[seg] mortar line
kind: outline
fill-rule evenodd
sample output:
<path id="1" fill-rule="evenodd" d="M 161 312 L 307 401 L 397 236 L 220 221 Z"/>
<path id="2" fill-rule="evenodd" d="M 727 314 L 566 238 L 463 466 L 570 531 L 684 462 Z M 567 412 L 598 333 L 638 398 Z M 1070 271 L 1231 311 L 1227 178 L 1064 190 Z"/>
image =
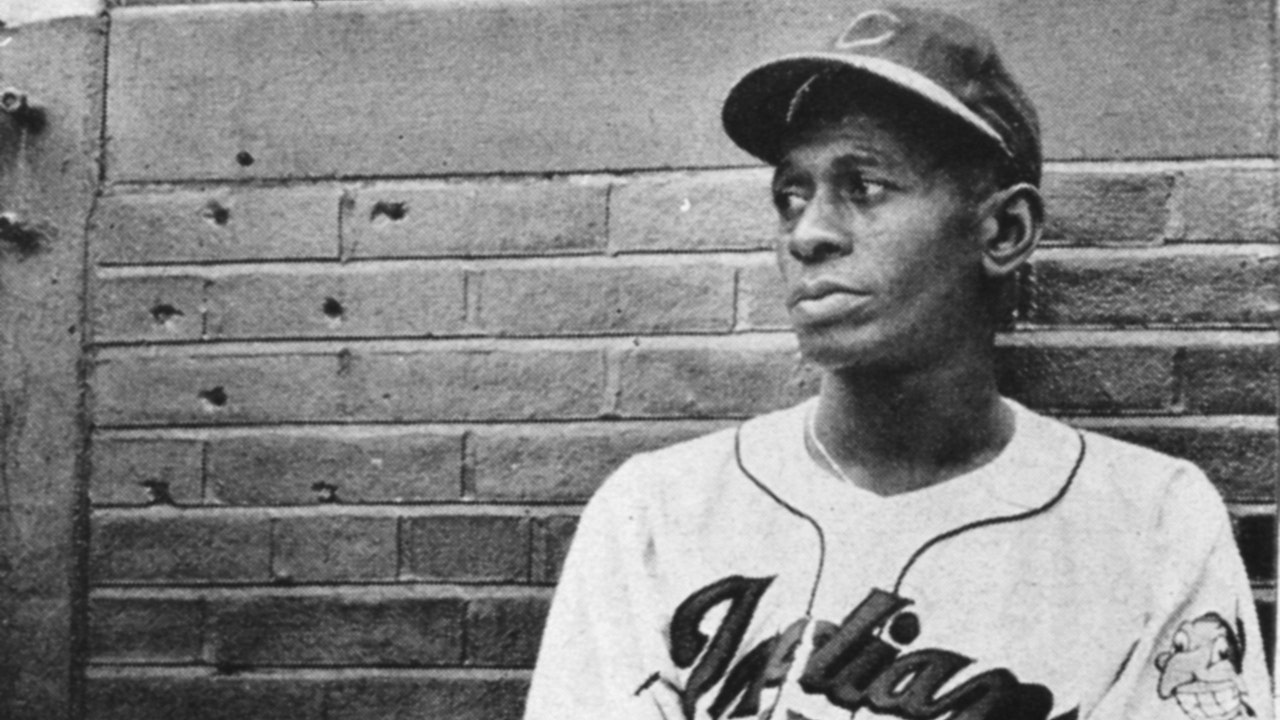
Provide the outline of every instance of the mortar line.
<path id="1" fill-rule="evenodd" d="M 540 170 L 505 171 L 501 170 L 437 171 L 426 169 L 418 172 L 381 174 L 363 173 L 317 175 L 266 175 L 251 177 L 218 176 L 174 178 L 126 178 L 109 181 L 108 188 L 185 187 L 202 187 L 227 185 L 261 187 L 288 187 L 298 183 L 385 182 L 413 181 L 532 180 L 554 181 L 587 176 L 602 177 L 640 177 L 695 172 L 766 171 L 766 167 L 757 163 L 729 163 L 708 165 L 668 165 L 566 168 L 548 171 Z M 1052 159 L 1044 164 L 1049 172 L 1093 167 L 1122 170 L 1139 170 L 1170 171 L 1182 166 L 1225 167 L 1244 165 L 1256 167 L 1274 167 L 1277 161 L 1274 155 L 1245 154 L 1208 157 L 1201 155 L 1174 155 L 1152 158 L 1074 158 Z"/>

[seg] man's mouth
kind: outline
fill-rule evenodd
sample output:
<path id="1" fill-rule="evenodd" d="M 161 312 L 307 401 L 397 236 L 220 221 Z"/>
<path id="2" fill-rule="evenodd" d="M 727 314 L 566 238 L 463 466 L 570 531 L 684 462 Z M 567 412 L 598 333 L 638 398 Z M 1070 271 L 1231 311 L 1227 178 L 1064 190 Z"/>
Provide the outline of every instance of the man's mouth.
<path id="1" fill-rule="evenodd" d="M 1179 705 L 1189 717 L 1201 720 L 1229 720 L 1242 716 L 1243 709 L 1238 684 L 1234 679 L 1212 682 L 1194 681 L 1178 686 L 1173 692 Z"/>
<path id="2" fill-rule="evenodd" d="M 855 311 L 871 297 L 868 293 L 832 281 L 818 280 L 797 285 L 791 292 L 787 303 L 794 319 L 803 323 L 817 323 L 831 320 Z"/>

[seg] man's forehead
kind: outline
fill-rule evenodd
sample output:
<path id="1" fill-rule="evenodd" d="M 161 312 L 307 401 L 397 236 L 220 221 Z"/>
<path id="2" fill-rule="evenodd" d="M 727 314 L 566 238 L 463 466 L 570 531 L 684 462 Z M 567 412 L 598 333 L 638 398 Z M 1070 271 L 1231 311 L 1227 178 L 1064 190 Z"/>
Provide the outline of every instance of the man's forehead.
<path id="1" fill-rule="evenodd" d="M 843 162 L 869 166 L 881 166 L 914 165 L 924 158 L 925 151 L 904 129 L 882 114 L 863 111 L 852 111 L 838 118 L 811 122 L 788 134 L 783 141 L 783 153 L 777 168 L 780 172 L 804 161 L 816 159 L 820 155 L 832 158 L 844 158 Z"/>

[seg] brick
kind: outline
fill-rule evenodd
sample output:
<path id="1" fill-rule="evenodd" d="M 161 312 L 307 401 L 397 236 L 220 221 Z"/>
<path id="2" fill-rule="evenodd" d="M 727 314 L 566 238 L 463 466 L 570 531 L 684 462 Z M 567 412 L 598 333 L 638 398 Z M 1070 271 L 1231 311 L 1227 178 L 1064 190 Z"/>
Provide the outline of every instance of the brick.
<path id="1" fill-rule="evenodd" d="M 339 516 L 327 514 L 319 516 L 281 517 L 274 521 L 272 575 L 277 582 L 341 582 L 395 580 L 398 568 L 397 521 L 395 517 Z"/>
<path id="2" fill-rule="evenodd" d="M 1261 416 L 1241 418 L 1152 418 L 1075 420 L 1075 424 L 1124 440 L 1192 461 L 1202 468 L 1223 494 L 1232 501 L 1269 501 L 1274 498 L 1280 448 L 1274 418 Z"/>
<path id="3" fill-rule="evenodd" d="M 1233 166 L 1194 166 L 1180 173 L 1174 198 L 1174 205 L 1182 227 L 1177 240 L 1193 242 L 1232 241 L 1274 242 L 1280 239 L 1280 218 L 1277 214 L 1277 199 L 1280 195 L 1280 175 L 1275 167 Z"/>
<path id="4" fill-rule="evenodd" d="M 426 678 L 376 677 L 345 681 L 335 685 L 326 704 L 326 720 L 417 720 L 421 718 L 457 720 L 517 720 L 523 715 L 524 699 L 528 691 L 528 677 L 507 673 L 478 675 L 451 670 L 447 675 Z"/>
<path id="5" fill-rule="evenodd" d="M 637 347 L 625 352 L 619 360 L 621 378 L 618 403 L 619 413 L 625 417 L 732 417 L 752 415 L 787 406 L 816 393 L 818 380 L 817 372 L 801 360 L 791 336 L 766 336 L 736 337 L 733 342 L 709 346 L 703 339 L 696 342 L 637 341 Z"/>
<path id="6" fill-rule="evenodd" d="M 773 255 L 756 257 L 739 271 L 737 309 L 738 329 L 750 330 L 791 329 L 791 324 L 785 302 L 786 296 L 785 285 Z"/>
<path id="7" fill-rule="evenodd" d="M 1168 411 L 1173 404 L 1175 391 L 1174 368 L 1175 348 L 1161 344 L 1145 345 L 1140 341 L 1123 344 L 1090 345 L 1091 335 L 1072 333 L 1068 343 L 1043 333 L 1012 337 L 998 348 L 997 373 L 1001 391 L 1036 409 L 1069 412 L 1109 413 L 1131 411 Z"/>
<path id="8" fill-rule="evenodd" d="M 362 417 L 397 420 L 468 419 L 509 420 L 591 417 L 599 415 L 604 394 L 604 365 L 600 351 L 583 346 L 561 346 L 511 351 L 480 348 L 417 354 L 373 354 L 357 370 L 362 384 L 359 404 L 352 403 L 353 412 Z"/>
<path id="9" fill-rule="evenodd" d="M 100 342 L 141 341 L 157 342 L 199 340 L 203 334 L 204 312 L 204 286 L 207 280 L 195 275 L 153 275 L 149 276 L 114 276 L 98 277 L 93 284 L 92 331 L 95 339 Z"/>
<path id="10" fill-rule="evenodd" d="M 1060 171 L 1045 174 L 1043 187 L 1047 208 L 1044 241 L 1077 244 L 1148 244 L 1161 242 L 1165 234 L 1170 215 L 1170 202 L 1176 176 L 1167 172 L 1088 172 Z"/>
<path id="11" fill-rule="evenodd" d="M 561 570 L 577 526 L 578 519 L 577 515 L 556 515 L 536 519 L 533 526 L 532 573 L 532 582 L 552 584 L 558 581 Z"/>
<path id="12" fill-rule="evenodd" d="M 96 366 L 91 383 L 96 400 L 95 417 L 98 425 L 238 423 L 320 419 L 337 415 L 341 404 L 342 363 L 336 353 L 315 352 L 307 354 L 248 356 L 203 355 L 168 357 L 125 355 L 102 361 Z"/>
<path id="13" fill-rule="evenodd" d="M 533 668 L 549 607 L 549 597 L 539 596 L 479 598 L 468 602 L 466 664 L 485 667 L 510 667 Z"/>
<path id="14" fill-rule="evenodd" d="M 461 487 L 461 430 L 375 429 L 335 428 L 331 429 L 257 430 L 252 434 L 217 435 L 208 440 L 207 481 L 212 500 L 233 505 L 288 505 L 316 503 L 320 496 L 316 482 L 333 485 L 339 502 L 415 502 L 458 498 Z"/>
<path id="15" fill-rule="evenodd" d="M 240 720 L 244 718 L 269 718 L 276 720 L 418 720 L 423 718 L 457 720 L 519 720 L 523 711 L 523 700 L 528 691 L 528 672 L 504 670 L 362 670 L 327 671 L 278 669 L 267 672 L 218 675 L 202 671 L 182 670 L 91 668 L 88 680 L 88 719 L 95 720 Z"/>
<path id="16" fill-rule="evenodd" d="M 607 182 L 585 178 L 547 180 L 432 182 L 381 184 L 359 188 L 343 213 L 343 242 L 347 253 L 353 257 L 405 257 L 476 256 L 596 252 L 605 246 Z"/>
<path id="17" fill-rule="evenodd" d="M 529 576 L 530 540 L 529 520 L 525 517 L 471 514 L 467 515 L 436 515 L 403 519 L 402 577 L 448 581 L 507 582 L 526 582 Z"/>
<path id="18" fill-rule="evenodd" d="M 98 433 L 92 439 L 92 478 L 89 497 L 94 504 L 115 504 L 142 505 L 150 503 L 155 498 L 144 483 L 161 483 L 172 499 L 179 504 L 194 504 L 202 502 L 202 442 L 192 438 L 113 436 Z"/>
<path id="19" fill-rule="evenodd" d="M 1277 359 L 1280 353 L 1275 341 L 1275 333 L 1266 333 L 1259 341 L 1244 345 L 1207 345 L 1187 347 L 1180 359 L 1179 373 L 1182 387 L 1182 400 L 1187 412 L 1211 414 L 1260 414 L 1275 415 L 1277 406 Z"/>
<path id="20" fill-rule="evenodd" d="M 338 204 L 341 190 L 333 186 L 273 188 L 225 186 L 203 190 L 181 190 L 115 195 L 102 198 L 95 216 L 92 243 L 98 263 L 131 263 L 336 258 L 338 254 Z"/>
<path id="21" fill-rule="evenodd" d="M 639 176 L 615 186 L 610 197 L 610 249 L 617 251 L 764 249 L 771 248 L 777 235 L 777 217 L 771 199 L 769 170 L 752 169 Z"/>
<path id="22" fill-rule="evenodd" d="M 89 608 L 90 624 L 89 651 L 92 663 L 195 663 L 201 658 L 203 607 L 199 600 L 140 597 L 91 597 Z"/>
<path id="23" fill-rule="evenodd" d="M 207 335 L 227 339 L 248 338 L 424 336 L 458 334 L 465 315 L 463 277 L 461 268 L 417 265 L 360 264 L 337 266 L 269 266 L 242 273 L 219 275 L 208 289 Z"/>
<path id="24" fill-rule="evenodd" d="M 1213 323 L 1222 324 L 1268 324 L 1278 316 L 1277 258 L 1280 254 L 1274 247 L 1238 247 L 1128 251 L 1092 250 L 1044 252 L 1035 256 L 1027 320 L 1044 324 L 1099 324 L 1124 325 Z"/>
<path id="25" fill-rule="evenodd" d="M 659 13 L 642 0 L 585 6 L 566 0 L 549 4 L 447 4 L 249 3 L 230 12 L 210 6 L 185 8 L 181 13 L 142 7 L 122 13 L 112 27 L 106 115 L 110 181 L 360 177 L 736 166 L 752 161 L 723 136 L 719 113 L 726 87 L 761 59 L 818 47 L 831 36 L 833 19 L 851 14 L 844 0 L 818 0 L 781 17 L 767 1 L 676 2 Z M 1268 94 L 1256 91 L 1271 84 L 1270 2 L 1248 0 L 1224 8 L 1213 2 L 1062 3 L 1038 0 L 1011 11 L 1001 4 L 973 5 L 965 15 L 1002 40 L 1002 51 L 1041 110 L 1048 158 L 1266 157 L 1275 123 Z M 243 47 L 258 48 L 251 74 L 238 59 Z M 1126 42 L 1113 41 L 1116 27 L 1126 28 Z"/>
<path id="26" fill-rule="evenodd" d="M 210 646 L 214 664 L 228 669 L 259 665 L 286 666 L 326 665 L 331 666 L 425 666 L 454 665 L 462 660 L 464 601 L 454 598 L 404 597 L 376 591 L 309 596 L 259 596 L 210 602 Z"/>
<path id="27" fill-rule="evenodd" d="M 468 419 L 517 420 L 598 416 L 604 397 L 601 351 L 579 346 L 491 346 L 468 344 L 443 346 L 416 346 L 404 349 L 330 350 L 312 348 L 284 354 L 203 354 L 164 356 L 142 356 L 130 353 L 100 357 L 92 379 L 97 424 L 108 426 L 148 424 L 206 424 L 372 420 L 383 421 L 418 421 Z"/>
<path id="28" fill-rule="evenodd" d="M 622 461 L 637 453 L 658 448 L 713 431 L 719 424 L 694 423 L 614 424 L 587 425 L 491 426 L 478 427 L 470 436 L 471 472 L 476 495 L 481 499 L 522 500 L 585 500 Z"/>
<path id="29" fill-rule="evenodd" d="M 264 675 L 255 677 L 184 674 L 163 675 L 138 673 L 133 675 L 119 673 L 110 675 L 91 675 L 88 681 L 87 720 L 240 720 L 246 718 L 270 718 L 274 720 L 313 720 L 322 716 L 323 686 L 316 682 L 292 677 Z"/>
<path id="30" fill-rule="evenodd" d="M 1276 582 L 1276 559 L 1277 539 L 1276 516 L 1274 506 L 1266 508 L 1251 508 L 1246 511 L 1234 513 L 1232 519 L 1236 542 L 1244 561 L 1249 578 L 1256 582 Z"/>
<path id="31" fill-rule="evenodd" d="M 734 269 L 715 263 L 669 262 L 665 257 L 625 263 L 534 263 L 505 267 L 489 267 L 472 273 L 468 282 L 479 284 L 478 325 L 490 334 L 505 335 L 707 332 L 731 330 L 734 313 Z"/>
<path id="32" fill-rule="evenodd" d="M 229 582 L 264 581 L 269 578 L 270 530 L 267 517 L 258 514 L 204 513 L 157 508 L 149 511 L 118 514 L 97 514 L 93 519 L 91 570 L 96 583 L 171 582 Z"/>

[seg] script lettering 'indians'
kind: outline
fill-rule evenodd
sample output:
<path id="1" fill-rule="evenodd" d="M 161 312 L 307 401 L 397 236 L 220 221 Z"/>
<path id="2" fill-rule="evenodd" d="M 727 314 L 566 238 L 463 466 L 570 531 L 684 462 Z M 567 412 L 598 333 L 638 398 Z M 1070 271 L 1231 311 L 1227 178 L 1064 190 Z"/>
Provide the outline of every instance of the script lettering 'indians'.
<path id="1" fill-rule="evenodd" d="M 1022 683 L 1007 669 L 990 669 L 973 676 L 942 694 L 940 689 L 975 660 L 953 651 L 930 648 L 905 652 L 881 637 L 885 630 L 898 645 L 910 645 L 920 634 L 919 618 L 904 609 L 913 601 L 877 589 L 872 591 L 839 625 L 819 621 L 814 633 L 814 646 L 798 682 L 805 693 L 824 696 L 832 705 L 854 712 L 863 708 L 914 720 L 948 717 L 954 720 L 1048 720 L 1053 707 L 1053 693 L 1042 685 Z M 685 717 L 694 718 L 697 701 L 724 680 L 708 711 L 712 717 L 722 717 L 732 704 L 731 719 L 758 715 L 764 689 L 781 686 L 795 657 L 806 624 L 802 619 L 744 654 L 736 664 L 732 664 L 757 607 L 774 578 L 730 576 L 697 591 L 680 604 L 673 617 L 670 632 L 670 654 L 678 668 L 692 668 L 680 697 Z M 724 602 L 729 606 L 713 637 L 708 637 L 698 628 L 709 611 Z M 1074 709 L 1052 720 L 1074 720 L 1078 713 Z"/>

